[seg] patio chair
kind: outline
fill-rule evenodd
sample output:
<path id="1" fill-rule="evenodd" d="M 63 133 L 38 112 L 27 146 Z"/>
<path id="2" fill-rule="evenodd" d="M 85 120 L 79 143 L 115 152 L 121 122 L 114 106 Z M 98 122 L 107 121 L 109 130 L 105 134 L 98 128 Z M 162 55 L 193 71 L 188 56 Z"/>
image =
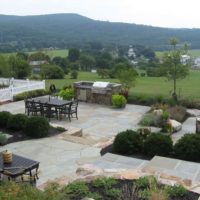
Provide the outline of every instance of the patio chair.
<path id="1" fill-rule="evenodd" d="M 78 119 L 78 112 L 77 114 L 78 108 L 78 102 L 79 101 L 75 100 L 74 101 L 70 103 L 71 104 L 65 106 L 60 109 L 60 114 L 64 114 L 65 116 L 67 115 L 70 122 L 72 117 L 73 119 L 73 114 L 77 115 L 76 116 L 77 121 Z"/>
<path id="2" fill-rule="evenodd" d="M 41 109 L 40 107 L 42 116 L 47 117 L 50 121 L 50 118 L 53 118 L 54 116 L 55 115 L 58 121 L 59 117 L 59 115 L 58 108 L 50 105 L 47 103 L 43 104 L 41 104 Z"/>
<path id="3" fill-rule="evenodd" d="M 29 117 L 30 114 L 35 115 L 39 114 L 37 113 L 41 114 L 41 108 L 39 103 L 35 102 L 33 101 L 35 100 L 26 100 L 28 99 L 24 100 L 25 102 L 25 112 Z"/>

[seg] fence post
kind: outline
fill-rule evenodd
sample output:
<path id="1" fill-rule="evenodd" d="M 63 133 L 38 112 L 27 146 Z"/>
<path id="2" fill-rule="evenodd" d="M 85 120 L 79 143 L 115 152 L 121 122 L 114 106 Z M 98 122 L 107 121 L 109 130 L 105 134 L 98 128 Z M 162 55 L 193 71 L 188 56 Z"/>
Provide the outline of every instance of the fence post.
<path id="1" fill-rule="evenodd" d="M 9 87 L 10 99 L 13 100 L 13 95 L 14 97 L 13 92 L 13 85 L 10 85 Z"/>
<path id="2" fill-rule="evenodd" d="M 45 89 L 45 80 L 41 81 L 43 82 L 43 89 Z"/>
<path id="3" fill-rule="evenodd" d="M 13 86 L 14 86 L 14 78 L 13 76 L 10 80 L 10 85 Z"/>
<path id="4" fill-rule="evenodd" d="M 28 92 L 30 89 L 30 83 L 29 79 L 26 79 L 27 85 Z"/>

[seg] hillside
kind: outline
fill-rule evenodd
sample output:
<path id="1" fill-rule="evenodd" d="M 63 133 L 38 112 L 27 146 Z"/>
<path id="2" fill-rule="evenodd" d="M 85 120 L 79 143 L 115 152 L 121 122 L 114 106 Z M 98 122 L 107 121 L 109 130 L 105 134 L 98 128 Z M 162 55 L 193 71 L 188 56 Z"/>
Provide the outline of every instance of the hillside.
<path id="1" fill-rule="evenodd" d="M 9 51 L 12 49 L 18 50 L 26 48 L 28 49 L 33 48 L 43 48 L 53 46 L 53 47 L 66 48 L 75 44 L 79 46 L 88 42 L 95 41 L 99 41 L 103 43 L 113 43 L 125 45 L 136 44 L 146 45 L 158 50 L 167 48 L 167 42 L 169 38 L 174 36 L 179 38 L 181 42 L 187 42 L 191 44 L 191 48 L 200 48 L 200 29 L 175 29 L 154 27 L 142 25 L 123 23 L 117 23 L 93 20 L 76 14 L 54 14 L 50 15 L 28 16 L 16 16 L 0 15 L 0 51 Z"/>

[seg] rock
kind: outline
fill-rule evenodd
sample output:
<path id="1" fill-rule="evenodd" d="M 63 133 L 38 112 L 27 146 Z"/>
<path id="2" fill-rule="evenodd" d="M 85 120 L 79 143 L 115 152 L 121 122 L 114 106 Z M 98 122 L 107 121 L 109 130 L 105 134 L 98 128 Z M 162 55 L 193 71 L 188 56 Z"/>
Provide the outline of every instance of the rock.
<path id="1" fill-rule="evenodd" d="M 161 116 L 163 114 L 163 110 L 161 109 L 157 109 L 153 111 L 154 114 L 158 116 Z"/>
<path id="2" fill-rule="evenodd" d="M 76 130 L 75 128 L 73 133 L 70 134 L 73 136 L 82 137 L 83 136 L 82 129 L 77 128 Z"/>
<path id="3" fill-rule="evenodd" d="M 176 132 L 182 129 L 182 124 L 179 122 L 175 120 L 169 119 L 171 120 L 169 120 L 172 126 L 173 133 L 174 132 Z"/>
<path id="4" fill-rule="evenodd" d="M 137 130 L 137 131 L 140 135 L 145 136 L 149 135 L 151 132 L 151 127 L 142 127 Z"/>
<path id="5" fill-rule="evenodd" d="M 90 198 L 84 197 L 86 198 L 80 199 L 83 200 L 94 200 L 96 199 Z"/>
<path id="6" fill-rule="evenodd" d="M 130 170 L 132 169 L 124 171 L 119 174 L 120 175 L 120 179 L 133 180 L 138 179 L 144 175 L 145 174 L 136 170 Z"/>
<path id="7" fill-rule="evenodd" d="M 95 165 L 88 164 L 84 164 L 86 165 L 83 165 L 76 170 L 76 174 L 80 176 L 96 175 L 98 175 L 103 174 L 103 170 L 94 166 Z"/>

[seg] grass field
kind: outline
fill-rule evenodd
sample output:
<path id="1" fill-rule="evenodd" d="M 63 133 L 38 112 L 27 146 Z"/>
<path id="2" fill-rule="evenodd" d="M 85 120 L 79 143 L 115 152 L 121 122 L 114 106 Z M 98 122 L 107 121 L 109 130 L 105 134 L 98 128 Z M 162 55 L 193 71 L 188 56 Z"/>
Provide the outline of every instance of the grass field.
<path id="1" fill-rule="evenodd" d="M 195 58 L 200 57 L 200 49 L 192 49 L 188 51 L 188 54 L 193 58 Z M 157 57 L 159 58 L 163 58 L 162 57 L 165 52 L 166 51 L 159 51 L 155 52 Z"/>
<path id="2" fill-rule="evenodd" d="M 67 49 L 64 49 L 60 50 L 46 50 L 40 51 L 46 54 L 51 58 L 53 58 L 57 56 L 64 57 L 68 56 L 68 51 Z M 17 53 L 1 53 L 0 55 L 6 56 L 7 57 L 11 55 L 15 55 Z M 30 54 L 38 52 L 39 51 L 34 51 L 30 52 L 25 52 L 29 54 Z"/>
<path id="3" fill-rule="evenodd" d="M 162 95 L 169 96 L 172 91 L 173 87 L 173 82 L 171 81 L 166 80 L 166 78 L 160 77 L 159 78 L 155 77 L 139 77 L 137 80 L 136 86 L 132 88 L 131 89 L 130 94 L 137 94 L 139 93 L 153 95 L 157 95 L 161 94 Z M 200 71 L 191 71 L 190 75 L 185 79 L 181 80 L 177 82 L 177 92 L 181 97 L 196 98 L 200 99 Z M 51 83 L 55 84 L 57 88 L 61 88 L 65 85 L 72 85 L 74 82 L 83 80 L 94 81 L 101 81 L 116 82 L 120 82 L 116 79 L 101 79 L 96 73 L 86 72 L 79 72 L 79 75 L 77 80 L 71 79 L 68 75 L 64 78 L 66 79 L 52 80 L 46 80 L 46 86 L 48 89 Z"/>

